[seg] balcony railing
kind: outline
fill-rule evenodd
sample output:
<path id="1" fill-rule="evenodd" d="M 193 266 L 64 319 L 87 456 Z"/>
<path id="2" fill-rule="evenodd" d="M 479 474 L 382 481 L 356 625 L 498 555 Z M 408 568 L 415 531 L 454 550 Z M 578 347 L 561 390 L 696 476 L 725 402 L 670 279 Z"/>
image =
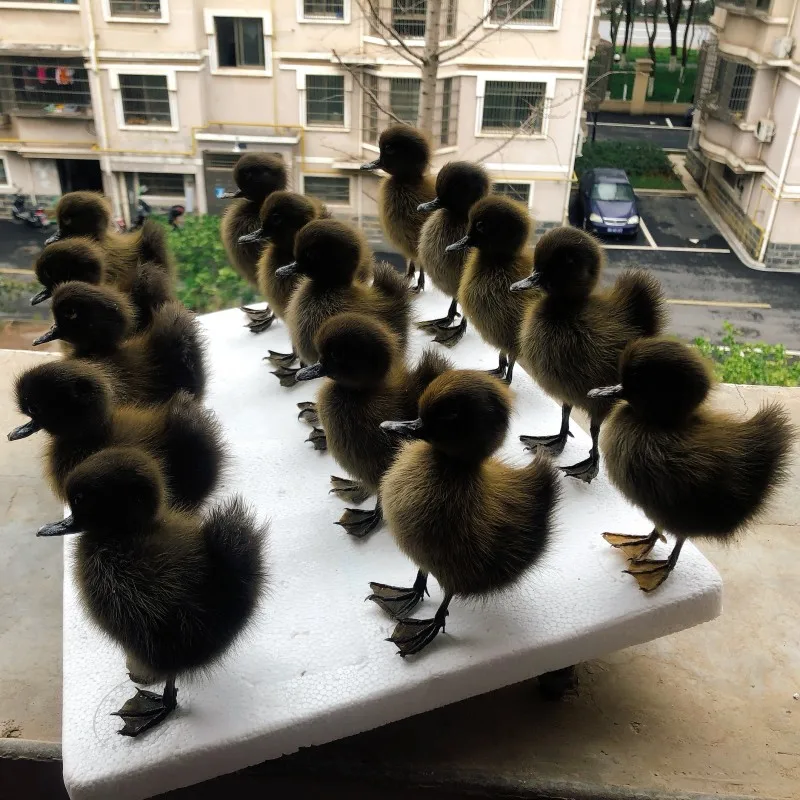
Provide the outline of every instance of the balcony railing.
<path id="1" fill-rule="evenodd" d="M 770 13 L 773 0 L 718 0 L 717 6 L 723 8 L 731 8 L 741 12 L 757 15 L 765 15 Z"/>
<path id="2" fill-rule="evenodd" d="M 87 73 L 82 59 L 6 57 L 0 59 L 0 113 L 12 113 L 59 117 L 83 117 L 91 115 L 91 98 Z"/>

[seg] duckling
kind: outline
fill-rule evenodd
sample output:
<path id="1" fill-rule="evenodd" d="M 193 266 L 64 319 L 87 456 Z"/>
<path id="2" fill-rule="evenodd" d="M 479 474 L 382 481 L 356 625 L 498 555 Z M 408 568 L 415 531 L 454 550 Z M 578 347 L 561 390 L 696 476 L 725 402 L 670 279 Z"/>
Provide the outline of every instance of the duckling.
<path id="1" fill-rule="evenodd" d="M 470 247 L 474 248 L 467 256 L 458 292 L 458 299 L 466 317 L 472 320 L 475 327 L 485 341 L 500 350 L 498 368 L 489 373 L 511 383 L 519 346 L 519 331 L 526 309 L 531 305 L 533 298 L 514 295 L 509 303 L 508 286 L 529 274 L 532 266 L 532 255 L 527 245 L 530 232 L 530 221 L 527 212 L 520 204 L 501 196 L 490 196 L 476 202 L 469 213 L 468 233 L 462 239 L 447 246 L 445 252 L 460 252 Z"/>
<path id="2" fill-rule="evenodd" d="M 556 455 L 562 453 L 569 431 L 569 419 L 573 405 L 581 408 L 589 414 L 592 445 L 588 459 L 562 469 L 566 474 L 589 483 L 597 475 L 599 466 L 598 436 L 602 422 L 611 410 L 615 399 L 603 396 L 589 397 L 586 393 L 592 388 L 617 382 L 620 355 L 630 341 L 657 335 L 664 328 L 666 313 L 662 290 L 657 280 L 644 271 L 633 270 L 622 273 L 611 290 L 600 292 L 595 289 L 604 264 L 603 251 L 594 238 L 576 228 L 562 227 L 547 232 L 537 243 L 534 253 L 534 271 L 530 277 L 512 285 L 511 292 L 520 292 L 534 287 L 542 293 L 528 309 L 520 334 L 520 352 L 527 370 L 544 391 L 562 402 L 561 432 L 554 436 L 520 436 L 521 441 L 530 449 L 541 447 Z"/>
<path id="3" fill-rule="evenodd" d="M 177 706 L 176 678 L 209 670 L 237 642 L 250 624 L 265 590 L 267 576 L 263 553 L 268 532 L 238 496 L 225 500 L 203 516 L 167 508 L 165 483 L 156 461 L 133 447 L 107 448 L 87 458 L 67 477 L 66 493 L 72 516 L 39 528 L 38 536 L 57 536 L 80 533 L 73 571 L 83 605 L 92 622 L 124 649 L 131 678 L 138 683 L 166 682 L 162 694 L 139 689 L 115 714 L 125 722 L 121 734 L 134 737 L 162 722 Z"/>
<path id="4" fill-rule="evenodd" d="M 89 360 L 100 364 L 110 371 L 120 400 L 125 402 L 156 403 L 165 401 L 182 389 L 199 399 L 203 396 L 206 374 L 200 329 L 195 317 L 178 302 L 166 304 L 154 314 L 152 323 L 143 333 L 132 336 L 135 314 L 132 305 L 124 295 L 109 286 L 98 286 L 72 281 L 57 286 L 53 295 L 52 312 L 55 321 L 51 329 L 34 341 L 35 345 L 61 338 L 73 347 L 72 357 Z"/>
<path id="5" fill-rule="evenodd" d="M 234 198 L 221 220 L 221 237 L 230 265 L 253 286 L 257 286 L 256 266 L 262 247 L 261 241 L 239 242 L 240 238 L 259 227 L 259 211 L 263 202 L 272 192 L 285 189 L 288 182 L 287 170 L 282 157 L 267 153 L 247 153 L 240 158 L 233 170 L 233 178 L 238 188 L 236 192 L 224 194 L 224 198 Z"/>
<path id="6" fill-rule="evenodd" d="M 451 296 L 452 301 L 446 316 L 418 323 L 419 328 L 436 333 L 435 341 L 451 347 L 461 340 L 467 328 L 467 319 L 463 314 L 458 325 L 449 328 L 457 314 L 457 296 L 461 277 L 463 273 L 466 250 L 447 251 L 447 245 L 463 238 L 467 232 L 469 211 L 474 204 L 489 193 L 489 174 L 479 165 L 469 162 L 450 162 L 443 167 L 436 177 L 436 197 L 432 201 L 420 205 L 417 211 L 434 212 L 423 225 L 419 241 L 419 262 L 437 288 Z"/>
<path id="7" fill-rule="evenodd" d="M 409 260 L 408 277 L 412 280 L 416 272 L 415 261 L 418 257 L 418 247 L 420 232 L 425 221 L 425 214 L 419 210 L 419 206 L 434 199 L 436 193 L 433 178 L 427 173 L 430 160 L 430 145 L 422 132 L 408 125 L 395 125 L 384 130 L 379 137 L 380 158 L 361 166 L 362 170 L 383 169 L 389 176 L 381 182 L 378 199 L 378 210 L 382 228 L 391 243 Z M 425 289 L 425 271 L 420 267 L 418 282 L 412 291 L 418 292 Z"/>
<path id="8" fill-rule="evenodd" d="M 603 430 L 601 444 L 609 477 L 630 502 L 640 507 L 656 526 L 650 535 L 640 537 L 604 532 L 604 538 L 632 559 L 626 572 L 634 576 L 642 590 L 650 592 L 662 584 L 674 568 L 685 539 L 704 537 L 725 541 L 733 538 L 757 518 L 776 488 L 788 478 L 789 452 L 795 433 L 785 409 L 777 403 L 767 404 L 745 422 L 709 408 L 706 400 L 713 383 L 709 366 L 697 352 L 676 341 L 659 338 L 634 340 L 625 350 L 620 360 L 620 384 L 591 390 L 589 396 L 622 399 L 611 412 Z M 676 536 L 675 546 L 666 560 L 645 558 L 667 530 Z"/>
<path id="9" fill-rule="evenodd" d="M 204 408 L 185 392 L 179 392 L 160 406 L 128 406 L 115 404 L 113 387 L 108 374 L 102 367 L 86 361 L 66 359 L 33 367 L 18 377 L 15 384 L 17 407 L 31 419 L 8 434 L 9 441 L 15 441 L 42 430 L 50 434 L 45 459 L 47 476 L 55 494 L 65 501 L 64 486 L 70 471 L 93 453 L 112 445 L 127 445 L 139 447 L 158 460 L 165 476 L 170 502 L 187 509 L 197 508 L 214 489 L 220 477 L 225 459 L 221 429 L 212 412 Z"/>
<path id="10" fill-rule="evenodd" d="M 355 313 L 344 313 L 331 318 L 322 324 L 314 341 L 320 361 L 297 372 L 297 380 L 302 381 L 324 376 L 328 378 L 319 392 L 317 408 L 331 454 L 342 467 L 357 478 L 358 482 L 332 476 L 332 492 L 360 503 L 379 489 L 380 481 L 396 456 L 400 443 L 399 438 L 379 426 L 384 419 L 406 418 L 417 414 L 417 401 L 429 382 L 453 366 L 435 351 L 425 351 L 415 369 L 409 371 L 404 363 L 397 337 L 380 319 Z M 347 508 L 338 523 L 351 535 L 362 539 L 382 522 L 380 494 L 373 512 Z"/>
<path id="11" fill-rule="evenodd" d="M 313 365 L 319 358 L 315 338 L 322 324 L 335 314 L 351 311 L 381 318 L 397 337 L 402 351 L 406 349 L 410 312 L 409 289 L 390 265 L 382 263 L 375 267 L 373 285 L 367 285 L 355 280 L 356 273 L 369 248 L 361 233 L 348 224 L 332 219 L 312 221 L 300 230 L 295 241 L 295 261 L 278 269 L 275 274 L 281 281 L 298 274 L 306 277 L 293 294 L 286 309 L 286 321 L 301 362 Z M 297 370 L 279 366 L 275 373 L 284 385 L 294 385 Z"/>
<path id="12" fill-rule="evenodd" d="M 452 597 L 485 597 L 513 585 L 542 557 L 551 534 L 553 514 L 560 492 L 557 472 L 547 454 L 540 455 L 524 468 L 514 468 L 491 455 L 501 446 L 508 429 L 511 406 L 510 392 L 502 382 L 477 370 L 451 370 L 434 379 L 419 399 L 419 418 L 409 422 L 384 421 L 383 428 L 423 440 L 406 443 L 380 484 L 384 515 L 400 549 L 420 568 L 414 588 L 406 589 L 372 583 L 371 599 L 393 614 L 398 605 L 404 614 L 422 598 L 428 575 L 432 573 L 444 591 L 444 600 L 432 619 L 419 620 L 401 617 L 391 637 L 403 657 L 419 652 L 443 629 Z"/>

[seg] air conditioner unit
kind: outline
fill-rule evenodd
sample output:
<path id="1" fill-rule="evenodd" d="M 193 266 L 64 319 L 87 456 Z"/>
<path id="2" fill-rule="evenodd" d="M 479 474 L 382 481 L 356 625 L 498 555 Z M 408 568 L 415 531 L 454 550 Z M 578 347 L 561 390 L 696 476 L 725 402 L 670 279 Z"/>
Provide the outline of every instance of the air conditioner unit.
<path id="1" fill-rule="evenodd" d="M 773 120 L 767 119 L 760 119 L 757 123 L 755 133 L 756 138 L 761 142 L 766 143 L 771 142 L 774 136 L 775 128 L 775 124 Z"/>
<path id="2" fill-rule="evenodd" d="M 773 56 L 778 59 L 788 59 L 791 55 L 794 45 L 794 38 L 789 36 L 784 37 L 778 37 L 773 41 L 772 50 Z"/>

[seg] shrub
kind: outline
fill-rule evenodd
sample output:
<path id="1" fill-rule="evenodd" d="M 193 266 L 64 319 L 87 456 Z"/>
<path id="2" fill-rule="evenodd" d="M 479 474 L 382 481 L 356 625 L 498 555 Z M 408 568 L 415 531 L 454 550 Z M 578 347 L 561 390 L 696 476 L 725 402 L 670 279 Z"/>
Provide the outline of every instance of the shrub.
<path id="1" fill-rule="evenodd" d="M 682 185 L 675 175 L 672 165 L 663 149 L 658 145 L 648 142 L 630 142 L 606 140 L 591 142 L 586 142 L 583 146 L 583 156 L 575 160 L 575 172 L 579 177 L 587 170 L 598 167 L 620 168 L 626 171 L 634 188 L 649 188 L 682 189 Z"/>

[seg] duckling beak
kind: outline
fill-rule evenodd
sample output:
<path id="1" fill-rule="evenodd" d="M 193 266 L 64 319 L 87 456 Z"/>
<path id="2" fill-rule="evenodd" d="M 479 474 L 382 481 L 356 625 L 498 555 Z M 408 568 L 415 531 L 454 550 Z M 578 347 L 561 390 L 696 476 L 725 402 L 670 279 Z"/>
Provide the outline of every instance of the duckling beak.
<path id="1" fill-rule="evenodd" d="M 446 252 L 462 251 L 473 245 L 472 244 L 469 234 L 461 239 L 447 246 L 445 249 Z"/>
<path id="2" fill-rule="evenodd" d="M 302 368 L 295 374 L 295 380 L 302 381 L 312 380 L 324 376 L 324 371 L 321 363 L 318 363 Z"/>
<path id="3" fill-rule="evenodd" d="M 240 236 L 238 240 L 238 244 L 242 244 L 259 242 L 264 240 L 261 229 L 257 229 L 250 233 Z"/>
<path id="4" fill-rule="evenodd" d="M 285 278 L 290 277 L 299 273 L 297 261 L 294 261 L 289 264 L 282 266 L 275 271 L 275 275 L 280 278 Z"/>
<path id="5" fill-rule="evenodd" d="M 41 425 L 31 419 L 30 421 L 19 426 L 7 434 L 8 441 L 14 441 L 25 438 L 41 430 Z"/>
<path id="6" fill-rule="evenodd" d="M 411 421 L 385 421 L 380 424 L 380 428 L 411 438 L 421 438 L 423 429 L 423 421 L 419 418 Z"/>
<path id="7" fill-rule="evenodd" d="M 541 284 L 539 274 L 535 272 L 527 278 L 514 283 L 510 287 L 510 292 L 519 292 L 540 287 Z"/>
<path id="8" fill-rule="evenodd" d="M 589 391 L 587 396 L 591 398 L 610 397 L 620 397 L 623 393 L 623 385 L 621 384 L 611 386 L 596 388 Z"/>
<path id="9" fill-rule="evenodd" d="M 60 521 L 44 525 L 38 530 L 37 537 L 63 536 L 64 535 L 80 533 L 82 532 L 81 528 L 77 525 L 72 515 Z"/>
<path id="10" fill-rule="evenodd" d="M 58 228 L 52 235 L 45 240 L 45 246 L 49 245 L 58 241 L 62 238 L 62 232 Z"/>
<path id="11" fill-rule="evenodd" d="M 35 346 L 61 338 L 61 334 L 57 324 L 54 324 L 50 329 L 32 342 L 32 345 Z"/>
<path id="12" fill-rule="evenodd" d="M 240 198 L 244 196 L 241 189 L 237 189 L 236 191 L 232 192 L 226 192 L 221 195 L 220 199 L 231 199 Z"/>
<path id="13" fill-rule="evenodd" d="M 52 290 L 48 288 L 44 288 L 30 299 L 30 303 L 32 306 L 40 303 L 48 299 L 52 296 Z"/>
<path id="14" fill-rule="evenodd" d="M 381 161 L 380 157 L 373 161 L 365 164 L 361 165 L 360 169 L 362 170 L 369 171 L 377 169 L 381 167 Z"/>
<path id="15" fill-rule="evenodd" d="M 422 212 L 431 212 L 438 209 L 442 208 L 442 201 L 437 197 L 431 201 L 418 205 L 417 211 Z"/>

